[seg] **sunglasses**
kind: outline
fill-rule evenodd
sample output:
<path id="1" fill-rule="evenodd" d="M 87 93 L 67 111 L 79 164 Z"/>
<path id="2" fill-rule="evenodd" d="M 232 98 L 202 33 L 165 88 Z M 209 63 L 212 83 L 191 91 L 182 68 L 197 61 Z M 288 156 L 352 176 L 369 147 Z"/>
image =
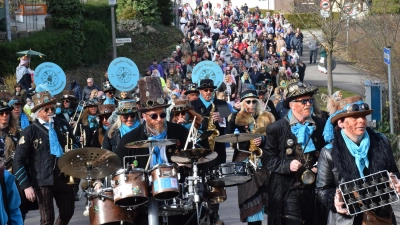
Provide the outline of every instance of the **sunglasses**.
<path id="1" fill-rule="evenodd" d="M 6 116 L 10 115 L 10 112 L 8 111 L 3 111 L 5 112 L 0 112 L 1 117 L 2 116 L 6 115 Z"/>
<path id="2" fill-rule="evenodd" d="M 107 92 L 111 95 L 114 95 L 116 93 L 114 92 Z"/>
<path id="3" fill-rule="evenodd" d="M 55 112 L 55 108 L 54 107 L 50 107 L 48 108 L 44 108 L 44 110 L 47 114 L 49 111 L 50 110 L 52 110 L 50 111 Z"/>
<path id="4" fill-rule="evenodd" d="M 291 102 L 300 102 L 304 105 L 305 105 L 309 102 L 311 104 L 315 103 L 314 102 L 314 98 L 311 98 L 307 99 L 294 100 Z"/>
<path id="5" fill-rule="evenodd" d="M 145 115 L 149 116 L 151 119 L 156 120 L 159 116 L 162 120 L 163 119 L 165 118 L 167 114 L 164 112 L 163 112 L 159 114 L 153 113 L 155 114 L 149 114 L 151 115 L 147 114 Z"/>
<path id="6" fill-rule="evenodd" d="M 203 89 L 204 92 L 213 92 L 215 90 L 213 89 Z"/>
<path id="7" fill-rule="evenodd" d="M 68 103 L 69 103 L 69 100 L 67 99 L 65 100 L 62 101 Z"/>
<path id="8" fill-rule="evenodd" d="M 130 118 L 135 119 L 136 115 L 134 114 L 125 114 L 127 115 L 122 115 L 122 116 L 126 121 L 130 116 Z"/>
<path id="9" fill-rule="evenodd" d="M 361 111 L 370 110 L 370 108 L 368 104 L 364 103 L 360 104 L 353 104 L 347 107 L 347 109 L 346 109 L 348 113 L 352 112 L 356 112 Z"/>
<path id="10" fill-rule="evenodd" d="M 252 103 L 254 106 L 257 102 L 257 100 L 249 100 L 245 101 L 245 102 L 250 105 Z"/>
<path id="11" fill-rule="evenodd" d="M 178 111 L 174 112 L 177 116 L 182 115 L 186 115 L 186 111 Z"/>

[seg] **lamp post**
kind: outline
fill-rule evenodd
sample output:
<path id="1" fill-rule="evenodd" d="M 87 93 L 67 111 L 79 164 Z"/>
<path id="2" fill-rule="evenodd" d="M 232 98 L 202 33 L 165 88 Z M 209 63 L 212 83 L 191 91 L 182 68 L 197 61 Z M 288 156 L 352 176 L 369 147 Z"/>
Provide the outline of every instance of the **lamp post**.
<path id="1" fill-rule="evenodd" d="M 116 43 L 115 44 L 116 39 L 115 24 L 115 12 L 114 7 L 116 4 L 116 0 L 109 0 L 109 4 L 111 8 L 111 17 L 112 33 L 112 37 L 113 53 L 113 59 L 117 58 Z"/>

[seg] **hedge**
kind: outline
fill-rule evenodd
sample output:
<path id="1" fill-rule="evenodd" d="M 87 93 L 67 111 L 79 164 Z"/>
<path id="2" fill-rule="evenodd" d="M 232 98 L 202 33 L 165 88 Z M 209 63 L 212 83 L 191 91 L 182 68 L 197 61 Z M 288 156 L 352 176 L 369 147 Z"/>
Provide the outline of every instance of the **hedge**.
<path id="1" fill-rule="evenodd" d="M 107 41 L 110 35 L 104 25 L 95 21 L 85 21 L 84 31 L 86 40 L 82 50 L 81 51 L 73 41 L 73 35 L 72 31 L 66 30 L 54 30 L 40 31 L 33 34 L 28 39 L 20 39 L 10 42 L 0 42 L 0 51 L 3 55 L 0 59 L 0 76 L 3 77 L 8 74 L 14 74 L 18 64 L 16 52 L 30 49 L 41 52 L 46 55 L 41 59 L 38 57 L 33 56 L 31 60 L 31 68 L 34 68 L 43 62 L 53 62 L 57 64 L 65 70 L 72 69 L 85 64 L 85 65 L 96 62 L 102 57 L 111 44 L 107 44 Z M 79 59 L 81 55 L 83 59 L 83 63 Z"/>
<path id="2" fill-rule="evenodd" d="M 95 20 L 103 23 L 107 29 L 110 34 L 111 34 L 111 9 L 108 3 L 102 2 L 97 2 L 99 3 L 94 2 L 90 2 L 90 4 L 83 4 L 84 16 L 85 20 Z"/>

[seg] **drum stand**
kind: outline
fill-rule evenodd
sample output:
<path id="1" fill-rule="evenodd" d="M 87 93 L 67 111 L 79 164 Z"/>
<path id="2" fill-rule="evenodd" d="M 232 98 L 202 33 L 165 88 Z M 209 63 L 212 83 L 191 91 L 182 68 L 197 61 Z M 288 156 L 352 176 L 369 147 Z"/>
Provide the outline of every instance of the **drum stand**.
<path id="1" fill-rule="evenodd" d="M 198 185 L 201 181 L 201 178 L 198 174 L 197 159 L 192 159 L 192 164 L 193 164 L 192 168 L 193 172 L 193 176 L 189 176 L 187 177 L 188 183 L 189 188 L 188 189 L 189 195 L 192 195 L 193 196 L 196 207 L 197 217 L 197 224 L 199 224 L 200 217 L 202 208 L 202 204 L 201 203 L 199 208 L 200 198 L 200 196 L 198 192 L 199 188 Z"/>
<path id="2" fill-rule="evenodd" d="M 93 195 L 94 190 L 93 189 L 90 185 L 90 181 L 92 180 L 91 174 L 92 168 L 92 162 L 87 161 L 86 164 L 88 174 L 85 180 L 87 181 L 88 186 L 86 192 L 85 190 L 86 200 L 86 208 L 84 212 L 83 213 L 84 216 L 89 216 L 89 209 L 90 207 L 89 198 L 92 194 Z"/>

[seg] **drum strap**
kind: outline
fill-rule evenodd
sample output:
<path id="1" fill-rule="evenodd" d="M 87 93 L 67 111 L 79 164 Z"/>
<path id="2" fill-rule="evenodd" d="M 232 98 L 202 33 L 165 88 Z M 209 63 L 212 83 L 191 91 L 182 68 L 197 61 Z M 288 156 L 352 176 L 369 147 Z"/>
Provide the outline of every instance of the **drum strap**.
<path id="1" fill-rule="evenodd" d="M 6 187 L 4 173 L 4 167 L 1 167 L 0 170 L 0 183 L 2 191 L 2 196 L 3 200 L 4 208 L 8 217 L 8 220 L 7 225 L 11 225 L 11 219 L 10 215 L 8 199 L 7 196 Z"/>

